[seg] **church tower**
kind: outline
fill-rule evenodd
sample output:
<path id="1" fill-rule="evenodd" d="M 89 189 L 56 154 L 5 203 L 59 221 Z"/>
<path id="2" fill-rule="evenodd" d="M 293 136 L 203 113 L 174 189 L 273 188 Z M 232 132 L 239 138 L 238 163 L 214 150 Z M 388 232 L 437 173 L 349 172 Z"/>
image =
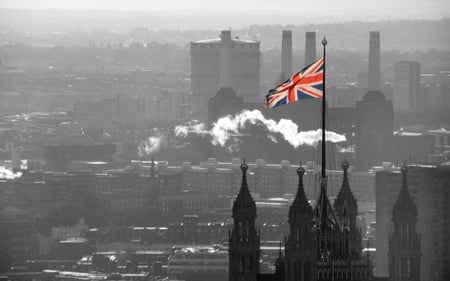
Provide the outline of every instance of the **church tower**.
<path id="1" fill-rule="evenodd" d="M 306 197 L 303 185 L 303 176 L 306 172 L 300 163 L 300 166 L 297 170 L 299 181 L 297 193 L 294 201 L 290 207 L 288 220 L 290 227 L 290 231 L 285 245 L 286 259 L 285 267 L 286 269 L 286 281 L 310 281 L 315 280 L 316 273 L 315 273 L 317 257 L 317 241 L 314 235 L 313 226 L 313 211 Z"/>
<path id="2" fill-rule="evenodd" d="M 241 168 L 243 174 L 241 187 L 238 195 L 233 205 L 232 214 L 234 225 L 229 237 L 229 281 L 256 281 L 259 270 L 260 248 L 260 237 L 255 228 L 256 210 L 256 205 L 248 189 L 246 174 L 248 167 L 244 158 Z"/>
<path id="3" fill-rule="evenodd" d="M 416 281 L 420 280 L 420 260 L 421 254 L 420 250 L 421 246 L 420 237 L 416 232 L 417 216 L 417 208 L 410 195 L 407 183 L 407 168 L 405 163 L 401 169 L 403 179 L 399 196 L 393 208 L 393 216 L 394 232 L 391 234 L 389 242 L 389 281 Z"/>
<path id="4" fill-rule="evenodd" d="M 350 188 L 348 177 L 348 172 L 349 164 L 346 158 L 341 166 L 342 166 L 344 174 L 343 175 L 343 180 L 341 188 L 334 203 L 334 208 L 337 216 L 340 221 L 343 228 L 344 242 L 349 245 L 343 248 L 344 252 L 340 253 L 343 258 L 361 258 L 361 236 L 360 229 L 357 228 L 356 223 L 358 212 L 358 208 L 357 201 Z"/>

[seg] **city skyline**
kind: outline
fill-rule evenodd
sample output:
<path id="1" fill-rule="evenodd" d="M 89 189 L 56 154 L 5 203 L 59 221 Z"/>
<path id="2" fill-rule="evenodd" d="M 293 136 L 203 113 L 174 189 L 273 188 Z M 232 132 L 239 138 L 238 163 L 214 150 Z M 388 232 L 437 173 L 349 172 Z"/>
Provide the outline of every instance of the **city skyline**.
<path id="1" fill-rule="evenodd" d="M 312 2 L 255 0 L 247 1 L 108 1 L 0 0 L 0 210 L 0 280 L 25 281 L 112 279 L 143 281 L 323 281 L 328 280 L 407 281 L 441 281 L 450 277 L 448 230 L 450 167 L 450 13 L 447 1 L 332 1 Z"/>

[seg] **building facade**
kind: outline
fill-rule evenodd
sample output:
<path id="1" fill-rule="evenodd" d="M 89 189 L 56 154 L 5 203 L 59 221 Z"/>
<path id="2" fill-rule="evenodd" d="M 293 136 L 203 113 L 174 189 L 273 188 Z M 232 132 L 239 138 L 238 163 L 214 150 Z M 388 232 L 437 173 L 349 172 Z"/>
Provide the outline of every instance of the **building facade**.
<path id="1" fill-rule="evenodd" d="M 394 64 L 394 76 L 393 99 L 393 105 L 395 110 L 406 111 L 416 109 L 419 104 L 421 104 L 420 97 L 420 63 L 413 61 L 401 61 Z"/>
<path id="2" fill-rule="evenodd" d="M 208 114 L 207 110 L 209 98 L 214 96 L 221 85 L 221 59 L 222 39 L 208 39 L 192 42 L 190 43 L 191 65 L 192 114 L 195 119 L 206 122 Z M 232 58 L 230 63 L 231 71 L 231 86 L 239 96 L 243 97 L 244 102 L 257 101 L 259 98 L 259 84 L 260 76 L 259 72 L 260 64 L 260 42 L 230 37 L 231 56 Z"/>

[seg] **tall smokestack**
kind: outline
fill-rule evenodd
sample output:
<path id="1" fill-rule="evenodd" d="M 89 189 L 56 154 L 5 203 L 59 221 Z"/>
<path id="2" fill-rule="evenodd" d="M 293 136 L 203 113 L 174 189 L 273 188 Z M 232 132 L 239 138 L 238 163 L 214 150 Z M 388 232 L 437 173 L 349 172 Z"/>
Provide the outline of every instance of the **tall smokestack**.
<path id="1" fill-rule="evenodd" d="M 306 32 L 305 49 L 305 66 L 306 66 L 312 63 L 316 60 L 316 33 L 314 32 Z"/>
<path id="2" fill-rule="evenodd" d="M 232 69 L 231 60 L 232 62 L 231 46 L 232 42 L 231 37 L 231 31 L 221 31 L 221 44 L 220 67 L 220 88 L 232 87 Z"/>
<path id="3" fill-rule="evenodd" d="M 368 91 L 380 91 L 380 35 L 380 31 L 370 31 L 369 54 L 369 59 L 368 82 Z"/>
<path id="4" fill-rule="evenodd" d="M 281 78 L 283 81 L 289 78 L 292 74 L 292 31 L 290 30 L 283 30 L 282 33 L 282 48 L 281 53 L 282 51 L 281 58 Z"/>

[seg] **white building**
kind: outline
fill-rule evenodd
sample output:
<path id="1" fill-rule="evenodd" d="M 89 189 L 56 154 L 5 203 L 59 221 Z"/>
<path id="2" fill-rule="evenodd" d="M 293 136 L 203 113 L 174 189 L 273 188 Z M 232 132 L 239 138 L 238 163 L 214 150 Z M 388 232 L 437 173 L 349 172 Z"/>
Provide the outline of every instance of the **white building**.
<path id="1" fill-rule="evenodd" d="M 228 280 L 228 266 L 229 262 L 228 251 L 220 247 L 196 246 L 183 248 L 175 249 L 173 253 L 168 260 L 168 275 L 170 280 L 174 279 L 187 280 L 207 280 L 224 281 Z"/>

